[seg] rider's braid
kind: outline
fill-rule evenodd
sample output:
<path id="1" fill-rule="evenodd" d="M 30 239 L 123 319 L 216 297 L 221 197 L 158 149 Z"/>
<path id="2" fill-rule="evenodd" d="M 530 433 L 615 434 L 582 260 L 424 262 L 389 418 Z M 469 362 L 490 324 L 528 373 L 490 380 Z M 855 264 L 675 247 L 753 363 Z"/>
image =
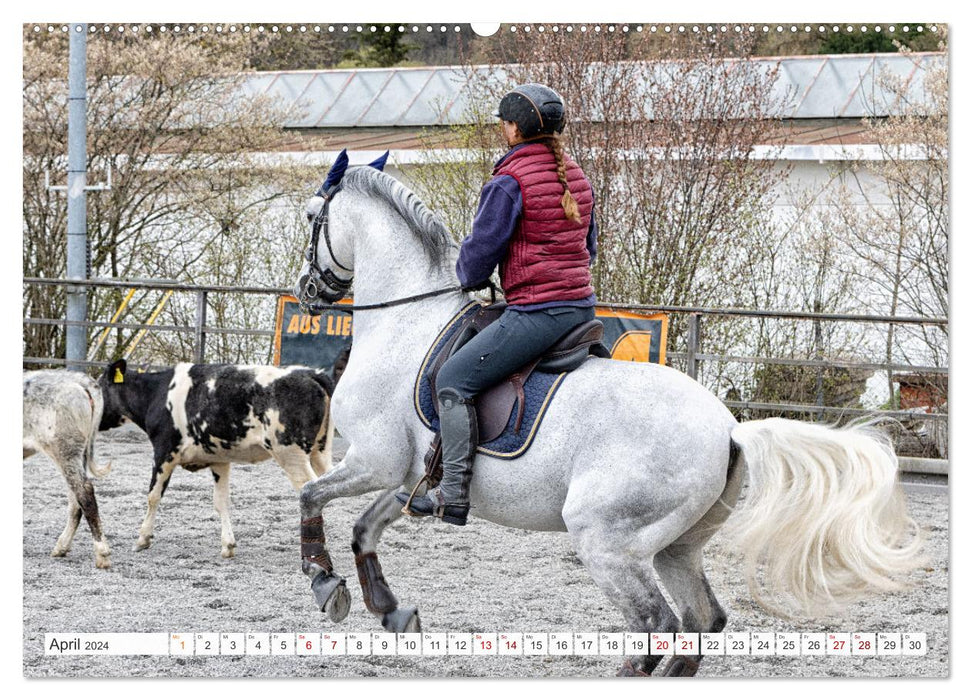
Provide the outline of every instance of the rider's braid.
<path id="1" fill-rule="evenodd" d="M 556 162 L 558 179 L 564 188 L 564 193 L 561 201 L 561 205 L 567 218 L 577 223 L 581 223 L 581 218 L 578 205 L 569 189 L 566 173 L 566 166 L 563 147 L 559 138 L 555 136 L 549 136 L 540 140 L 551 149 Z"/>

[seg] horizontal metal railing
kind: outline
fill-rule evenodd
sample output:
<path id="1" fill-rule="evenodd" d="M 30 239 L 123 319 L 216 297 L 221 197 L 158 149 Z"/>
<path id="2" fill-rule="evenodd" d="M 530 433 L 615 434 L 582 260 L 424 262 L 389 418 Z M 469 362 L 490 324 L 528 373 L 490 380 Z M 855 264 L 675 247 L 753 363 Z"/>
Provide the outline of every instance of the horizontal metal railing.
<path id="1" fill-rule="evenodd" d="M 275 295 L 292 293 L 292 289 L 284 288 L 218 285 L 200 285 L 154 280 L 134 280 L 130 281 L 110 279 L 98 279 L 76 280 L 57 278 L 24 277 L 22 282 L 26 285 L 73 286 L 115 288 L 130 288 L 200 292 L 262 294 L 271 294 Z"/>
<path id="2" fill-rule="evenodd" d="M 705 307 L 602 303 L 597 302 L 599 307 L 621 310 L 674 313 L 695 313 L 714 316 L 733 316 L 823 320 L 844 321 L 881 322 L 900 324 L 944 326 L 948 324 L 948 319 L 931 317 L 910 317 L 879 315 L 847 314 L 814 312 Z"/>
<path id="3" fill-rule="evenodd" d="M 30 318 L 23 319 L 24 325 L 45 325 L 94 327 L 103 329 L 152 330 L 159 332 L 190 333 L 195 337 L 193 361 L 200 363 L 206 361 L 206 340 L 209 335 L 251 336 L 272 338 L 275 332 L 268 330 L 210 326 L 206 324 L 208 294 L 249 294 L 269 296 L 277 296 L 290 293 L 287 289 L 279 288 L 215 285 L 198 285 L 156 280 L 130 280 L 100 279 L 78 280 L 47 278 L 25 277 L 23 281 L 24 285 L 44 285 L 68 288 L 75 287 L 130 289 L 145 289 L 162 291 L 189 292 L 196 295 L 195 323 L 190 326 L 176 326 L 161 324 L 126 323 L 95 321 L 68 321 L 64 319 Z M 58 358 L 23 357 L 24 363 L 45 364 L 60 366 L 68 364 L 66 360 Z M 71 360 L 70 365 L 90 367 L 103 367 L 108 363 Z"/>
<path id="4" fill-rule="evenodd" d="M 264 336 L 270 337 L 274 335 L 273 331 L 253 329 L 211 327 L 212 326 L 175 326 L 160 324 L 154 324 L 82 321 L 69 321 L 58 319 L 33 318 L 35 319 L 24 319 L 24 323 L 30 325 L 45 325 L 93 327 L 102 328 L 115 328 L 135 330 L 144 329 L 171 332 L 179 332 L 198 331 L 209 334 Z"/>

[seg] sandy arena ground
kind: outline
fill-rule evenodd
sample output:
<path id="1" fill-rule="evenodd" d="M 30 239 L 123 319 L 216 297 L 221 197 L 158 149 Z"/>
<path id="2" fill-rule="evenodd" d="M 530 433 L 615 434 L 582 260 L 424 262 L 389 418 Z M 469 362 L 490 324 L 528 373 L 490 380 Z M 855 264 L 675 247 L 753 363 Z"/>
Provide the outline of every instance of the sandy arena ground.
<path id="1" fill-rule="evenodd" d="M 154 543 L 147 551 L 131 552 L 145 509 L 151 466 L 150 442 L 140 430 L 130 425 L 98 437 L 98 463 L 113 462 L 112 474 L 94 483 L 114 566 L 105 572 L 94 567 L 90 533 L 82 520 L 72 551 L 62 560 L 48 556 L 65 523 L 65 482 L 43 454 L 24 461 L 23 555 L 24 559 L 24 675 L 28 677 L 516 677 L 612 677 L 623 659 L 609 656 L 379 657 L 301 657 L 47 656 L 43 650 L 45 632 L 381 632 L 380 624 L 363 606 L 350 547 L 351 525 L 370 503 L 374 495 L 333 502 L 324 511 L 326 531 L 336 569 L 346 577 L 353 600 L 350 615 L 340 624 L 331 623 L 314 605 L 308 581 L 299 571 L 297 495 L 275 462 L 234 467 L 232 477 L 232 518 L 238 545 L 236 559 L 220 559 L 219 523 L 212 506 L 210 473 L 177 470 L 160 505 Z M 517 531 L 474 519 L 465 529 L 403 518 L 387 529 L 379 551 L 383 569 L 402 605 L 418 605 L 424 632 L 623 632 L 625 624 L 577 559 L 566 534 Z M 738 559 L 717 536 L 708 547 L 706 562 L 712 587 L 730 613 L 727 631 L 878 632 L 925 632 L 929 651 L 924 656 L 836 657 L 706 657 L 698 675 L 712 677 L 946 677 L 949 673 L 948 603 L 949 527 L 947 491 L 921 490 L 908 494 L 909 510 L 926 532 L 927 565 L 912 575 L 910 592 L 857 604 L 838 619 L 785 621 L 769 616 L 751 602 L 738 574 Z"/>

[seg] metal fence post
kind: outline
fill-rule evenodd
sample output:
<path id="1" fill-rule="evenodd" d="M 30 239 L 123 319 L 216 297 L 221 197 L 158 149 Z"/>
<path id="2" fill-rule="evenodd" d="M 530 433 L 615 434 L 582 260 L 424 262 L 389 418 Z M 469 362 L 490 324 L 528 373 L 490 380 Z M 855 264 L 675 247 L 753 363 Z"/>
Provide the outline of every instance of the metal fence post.
<path id="1" fill-rule="evenodd" d="M 688 321 L 687 373 L 692 379 L 697 379 L 698 373 L 698 362 L 697 358 L 700 336 L 700 314 L 696 313 L 690 313 Z"/>
<path id="2" fill-rule="evenodd" d="M 204 363 L 205 359 L 205 351 L 206 335 L 204 329 L 206 324 L 208 291 L 201 290 L 196 292 L 195 344 L 195 363 Z"/>
<path id="3" fill-rule="evenodd" d="M 818 365 L 817 368 L 815 382 L 815 402 L 819 410 L 816 416 L 816 421 L 822 421 L 824 417 L 824 369 L 822 365 Z M 815 354 L 817 362 L 821 362 L 824 358 L 822 325 L 820 319 L 816 318 L 814 321 L 814 340 L 816 352 Z M 821 313 L 821 306 L 817 300 L 814 306 L 814 312 Z"/>
<path id="4" fill-rule="evenodd" d="M 90 276 L 86 213 L 86 177 L 87 173 L 86 150 L 86 48 L 87 24 L 74 24 L 70 36 L 69 47 L 68 144 L 67 220 L 67 278 L 85 281 Z M 81 372 L 83 365 L 77 363 L 85 360 L 87 353 L 87 328 L 79 325 L 67 325 L 65 332 L 67 369 Z M 87 289 L 82 286 L 67 286 L 66 320 L 82 322 L 87 321 Z"/>

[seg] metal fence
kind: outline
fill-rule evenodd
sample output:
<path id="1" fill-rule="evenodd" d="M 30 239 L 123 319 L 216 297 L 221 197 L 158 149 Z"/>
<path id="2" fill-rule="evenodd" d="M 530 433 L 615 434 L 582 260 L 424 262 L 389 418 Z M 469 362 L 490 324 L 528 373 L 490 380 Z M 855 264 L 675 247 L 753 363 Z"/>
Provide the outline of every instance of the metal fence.
<path id="1" fill-rule="evenodd" d="M 688 328 L 685 352 L 668 352 L 668 358 L 682 360 L 685 365 L 685 373 L 697 379 L 702 362 L 728 362 L 817 368 L 820 372 L 826 369 L 850 369 L 886 371 L 892 374 L 906 373 L 947 377 L 949 373 L 948 367 L 918 365 L 889 362 L 863 362 L 828 359 L 821 357 L 812 360 L 791 358 L 729 355 L 701 352 L 701 344 L 703 320 L 721 317 L 733 317 L 806 320 L 818 324 L 824 322 L 846 322 L 947 327 L 948 319 L 923 317 L 910 317 L 802 312 L 694 307 L 600 304 L 604 307 L 623 310 L 687 315 Z M 838 414 L 842 416 L 869 416 L 878 415 L 890 418 L 912 418 L 914 414 L 906 411 L 868 410 L 826 405 L 820 391 L 814 404 L 765 403 L 724 400 L 725 405 L 738 409 L 806 413 L 821 417 L 828 414 Z M 947 413 L 927 414 L 927 420 L 947 422 Z"/>
<path id="2" fill-rule="evenodd" d="M 719 318 L 730 317 L 803 320 L 819 324 L 826 322 L 872 324 L 919 325 L 946 328 L 949 320 L 942 318 L 908 317 L 669 306 L 656 306 L 621 304 L 600 304 L 605 308 L 637 312 L 661 312 L 682 317 L 687 325 L 683 349 L 673 349 L 667 353 L 669 364 L 674 359 L 691 377 L 698 378 L 705 363 L 739 363 L 745 365 L 780 365 L 815 368 L 820 374 L 827 370 L 840 369 L 885 371 L 892 374 L 907 373 L 941 377 L 946 382 L 949 367 L 913 365 L 904 363 L 843 361 L 818 356 L 814 359 L 728 355 L 703 352 L 703 327 Z M 63 319 L 23 318 L 24 327 L 33 325 L 82 326 L 89 328 L 118 328 L 132 330 L 163 331 L 192 335 L 193 362 L 207 362 L 207 338 L 213 335 L 264 336 L 271 345 L 275 331 L 211 326 L 207 324 L 207 309 L 211 295 L 230 294 L 250 294 L 277 297 L 291 292 L 282 288 L 192 285 L 151 281 L 92 280 L 81 281 L 61 279 L 23 278 L 24 285 L 45 285 L 64 288 L 72 287 L 147 289 L 194 295 L 195 317 L 193 324 L 180 326 L 99 321 L 69 322 Z M 820 390 L 812 404 L 723 400 L 726 405 L 738 412 L 803 414 L 818 419 L 836 419 L 861 416 L 876 416 L 900 420 L 915 420 L 914 412 L 897 410 L 870 410 L 826 405 Z M 59 366 L 68 364 L 63 358 L 24 356 L 23 364 Z M 919 419 L 935 425 L 946 434 L 947 412 L 920 414 Z M 106 362 L 84 361 L 70 364 L 103 368 Z"/>
<path id="3" fill-rule="evenodd" d="M 195 322 L 190 326 L 178 326 L 149 323 L 124 323 L 105 321 L 67 321 L 63 319 L 23 318 L 24 325 L 82 326 L 88 328 L 138 330 L 187 334 L 193 336 L 193 362 L 202 363 L 207 361 L 206 352 L 207 337 L 212 335 L 249 336 L 266 337 L 271 342 L 275 331 L 208 326 L 207 319 L 210 295 L 223 294 L 250 294 L 274 297 L 289 294 L 291 290 L 279 288 L 206 285 L 193 285 L 155 281 L 75 280 L 36 278 L 23 278 L 24 285 L 42 285 L 69 288 L 73 287 L 143 289 L 193 294 L 195 301 Z M 22 363 L 57 366 L 63 366 L 69 363 L 63 358 L 24 356 Z M 109 363 L 94 361 L 71 361 L 72 365 L 103 367 Z"/>

